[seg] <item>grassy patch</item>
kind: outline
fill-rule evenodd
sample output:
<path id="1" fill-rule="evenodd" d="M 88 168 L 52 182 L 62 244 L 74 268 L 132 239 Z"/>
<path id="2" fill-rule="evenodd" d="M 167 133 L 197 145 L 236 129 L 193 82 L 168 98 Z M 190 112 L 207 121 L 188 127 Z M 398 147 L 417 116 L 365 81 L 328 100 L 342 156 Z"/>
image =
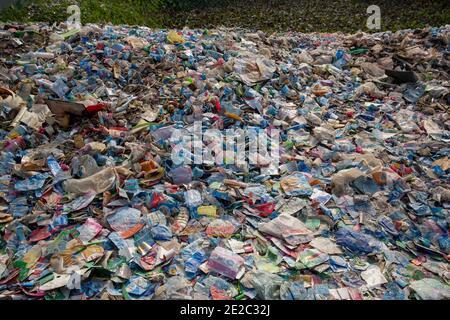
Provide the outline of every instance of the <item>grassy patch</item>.
<path id="1" fill-rule="evenodd" d="M 65 21 L 70 15 L 67 11 L 67 7 L 74 4 L 80 7 L 80 15 L 82 23 L 109 23 L 116 24 L 145 25 L 151 27 L 162 27 L 162 20 L 161 8 L 162 0 L 63 0 L 55 1 L 41 0 L 31 1 L 27 1 L 24 5 L 14 6 L 7 8 L 0 13 L 0 21 L 9 22 L 15 21 L 24 22 L 58 22 Z"/>
<path id="2" fill-rule="evenodd" d="M 244 1 L 234 0 L 226 0 L 224 5 L 218 5 L 215 0 L 210 0 L 210 4 L 202 9 L 182 10 L 174 11 L 165 23 L 179 27 L 186 25 L 190 27 L 213 27 L 219 25 L 234 27 L 238 26 L 253 29 L 261 29 L 267 31 L 283 31 L 292 30 L 308 32 L 318 31 L 323 32 L 341 31 L 348 32 L 354 32 L 360 30 L 369 31 L 366 27 L 366 22 L 369 15 L 365 12 L 370 4 L 377 4 L 381 10 L 381 30 L 393 30 L 424 27 L 429 26 L 440 26 L 450 23 L 450 7 L 447 0 L 426 0 L 422 1 L 416 0 L 401 0 L 397 1 L 379 0 L 372 1 L 358 0 L 335 0 L 331 1 L 313 0 L 304 1 L 300 0 L 279 0 L 275 1 L 251 0 Z"/>
<path id="3" fill-rule="evenodd" d="M 157 0 L 45 0 L 25 1 L 25 5 L 7 8 L 0 13 L 0 21 L 36 22 L 40 21 L 57 22 L 66 20 L 69 15 L 66 10 L 69 5 L 76 4 L 81 8 L 81 22 L 144 25 L 152 27 L 181 28 L 187 26 L 193 28 L 211 28 L 220 26 L 233 27 L 242 27 L 267 31 L 286 31 L 293 30 L 307 32 L 317 31 L 324 32 L 340 31 L 353 32 L 360 30 L 367 31 L 366 22 L 369 15 L 365 12 L 369 5 L 376 3 L 381 9 L 381 30 L 393 30 L 434 26 L 440 26 L 450 23 L 450 7 L 447 0 L 376 0 L 372 1 L 362 0 L 335 0 L 331 1 L 315 0 Z"/>

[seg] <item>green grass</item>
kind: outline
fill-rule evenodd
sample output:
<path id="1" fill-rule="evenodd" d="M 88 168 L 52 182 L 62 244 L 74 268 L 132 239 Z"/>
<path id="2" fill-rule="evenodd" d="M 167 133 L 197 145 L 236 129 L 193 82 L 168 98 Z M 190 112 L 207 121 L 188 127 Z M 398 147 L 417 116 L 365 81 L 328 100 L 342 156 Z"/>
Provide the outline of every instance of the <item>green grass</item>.
<path id="1" fill-rule="evenodd" d="M 323 32 L 341 31 L 348 32 L 354 32 L 360 30 L 369 31 L 366 27 L 366 22 L 369 15 L 365 11 L 370 4 L 378 4 L 381 9 L 381 30 L 393 30 L 413 28 L 419 28 L 427 26 L 440 26 L 450 23 L 450 7 L 447 0 L 393 0 L 335 0 L 331 1 L 315 0 L 276 0 L 270 1 L 256 0 L 250 1 L 226 0 L 226 5 L 217 5 L 215 0 L 210 0 L 211 5 L 206 10 L 181 10 L 170 17 L 168 23 L 178 27 L 186 25 L 193 27 L 213 27 L 217 25 L 223 25 L 231 27 L 244 27 L 252 29 L 261 29 L 267 31 L 283 31 L 292 30 L 308 32 L 318 31 Z"/>
<path id="2" fill-rule="evenodd" d="M 29 1 L 24 5 L 7 8 L 0 13 L 0 21 L 9 22 L 58 22 L 65 21 L 71 15 L 67 13 L 67 7 L 74 4 L 78 5 L 80 8 L 81 23 L 107 23 L 118 24 L 141 25 L 152 27 L 162 27 L 162 21 L 161 6 L 162 0 L 61 0 L 57 1 L 41 0 Z"/>
<path id="3" fill-rule="evenodd" d="M 335 31 L 352 32 L 359 30 L 370 31 L 366 29 L 367 14 L 366 10 L 369 5 L 376 3 L 381 9 L 381 30 L 393 30 L 413 28 L 421 28 L 427 26 L 440 26 L 450 23 L 450 7 L 447 0 L 372 0 L 335 0 L 331 1 L 315 0 L 153 0 L 36 0 L 17 7 L 11 7 L 0 12 L 0 21 L 37 22 L 58 22 L 66 20 L 69 15 L 65 11 L 70 4 L 80 5 L 82 23 L 104 23 L 138 25 L 144 25 L 152 27 L 179 28 L 186 26 L 193 28 L 212 28 L 220 26 L 259 29 L 266 31 L 287 31 L 291 30 L 307 32 L 331 32 Z"/>

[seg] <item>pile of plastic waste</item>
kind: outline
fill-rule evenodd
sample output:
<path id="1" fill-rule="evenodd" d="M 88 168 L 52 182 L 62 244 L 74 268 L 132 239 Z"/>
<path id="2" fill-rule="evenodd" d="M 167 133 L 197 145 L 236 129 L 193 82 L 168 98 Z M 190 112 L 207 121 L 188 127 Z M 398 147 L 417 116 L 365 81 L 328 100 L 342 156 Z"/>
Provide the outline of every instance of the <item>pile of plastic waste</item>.
<path id="1" fill-rule="evenodd" d="M 269 34 L 236 29 L 200 30 L 153 30 L 142 27 L 88 25 L 69 31 L 62 25 L 33 24 L 0 26 L 0 297 L 4 299 L 295 299 L 449 299 L 450 117 L 450 27 L 367 34 L 305 34 L 299 33 Z M 231 130 L 241 142 L 242 162 L 236 162 L 223 149 L 232 139 L 225 134 Z M 248 160 L 247 151 L 260 144 L 261 133 L 268 137 L 270 153 Z M 197 137 L 196 142 L 184 143 L 187 137 Z M 238 150 L 237 142 L 227 150 Z"/>

